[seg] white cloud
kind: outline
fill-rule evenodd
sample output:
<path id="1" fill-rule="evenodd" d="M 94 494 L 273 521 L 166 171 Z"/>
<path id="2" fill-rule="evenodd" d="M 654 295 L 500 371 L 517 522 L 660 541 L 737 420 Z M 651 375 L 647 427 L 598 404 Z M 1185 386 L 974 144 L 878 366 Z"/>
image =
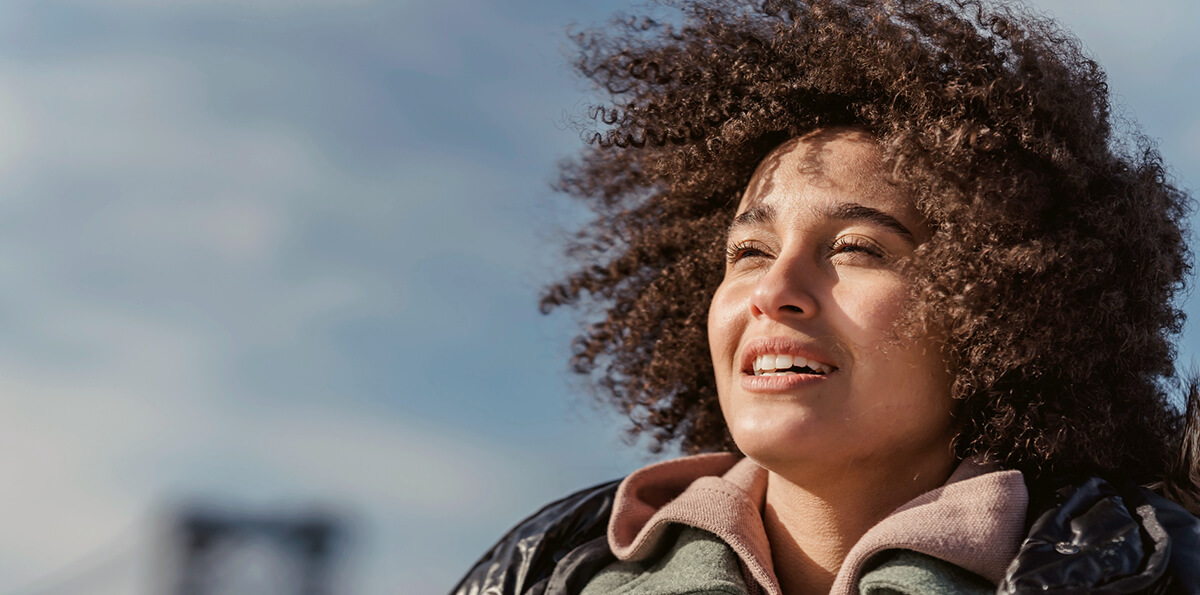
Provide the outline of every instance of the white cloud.
<path id="1" fill-rule="evenodd" d="M 187 352 L 147 338 L 185 329 L 139 328 L 137 321 L 109 321 L 106 331 L 131 339 L 110 345 L 111 352 L 102 367 L 70 373 L 2 364 L 0 372 L 0 473 L 5 477 L 6 535 L 0 546 L 0 584 L 17 585 L 55 574 L 68 562 L 89 559 L 94 553 L 119 544 L 127 554 L 101 561 L 116 567 L 161 562 L 163 551 L 147 555 L 143 544 L 155 538 L 163 502 L 206 496 L 255 510 L 275 510 L 285 504 L 324 503 L 350 511 L 369 523 L 403 523 L 405 518 L 461 523 L 468 520 L 487 521 L 499 503 L 512 501 L 523 493 L 518 462 L 526 457 L 478 441 L 457 430 L 413 423 L 340 405 L 334 397 L 320 405 L 297 403 L 264 415 L 238 408 L 216 396 L 230 387 L 219 381 L 224 373 L 207 354 L 221 346 L 186 332 Z M 377 538 L 376 545 L 386 552 L 401 551 L 408 536 L 399 530 Z M 373 568 L 367 580 L 399 580 L 394 565 Z M 102 312 L 80 312 L 79 320 L 105 320 Z M 126 572 L 121 576 L 138 577 L 140 572 Z"/>
<path id="2" fill-rule="evenodd" d="M 223 83 L 198 64 L 169 56 L 94 52 L 41 63 L 0 62 L 0 120 L 14 122 L 0 141 L 0 206 L 7 228 L 0 236 L 0 336 L 0 475 L 5 476 L 6 536 L 0 543 L 0 584 L 19 587 L 43 577 L 51 587 L 97 565 L 109 576 L 87 592 L 129 593 L 162 554 L 157 539 L 164 501 L 204 494 L 269 510 L 283 502 L 321 501 L 345 506 L 389 531 L 373 537 L 380 552 L 401 553 L 407 546 L 406 519 L 481 519 L 523 491 L 517 455 L 454 430 L 363 410 L 338 394 L 256 395 L 241 378 L 245 354 L 285 353 L 294 366 L 322 366 L 339 358 L 318 331 L 340 319 L 396 309 L 399 298 L 377 272 L 355 266 L 293 269 L 306 222 L 331 216 L 330 202 L 362 197 L 358 216 L 394 215 L 398 172 L 348 174 L 336 168 L 306 131 L 281 120 L 234 121 L 212 112 L 208 95 Z M 377 553 L 363 581 L 384 585 L 413 567 L 384 562 Z M 443 166 L 426 158 L 426 173 Z"/>

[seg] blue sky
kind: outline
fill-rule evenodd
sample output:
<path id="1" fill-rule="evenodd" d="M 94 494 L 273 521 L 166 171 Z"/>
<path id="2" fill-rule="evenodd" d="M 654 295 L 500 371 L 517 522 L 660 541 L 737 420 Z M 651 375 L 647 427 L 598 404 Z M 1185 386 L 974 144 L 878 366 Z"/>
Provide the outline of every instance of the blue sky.
<path id="1" fill-rule="evenodd" d="M 198 499 L 248 511 L 287 511 L 319 506 L 344 512 L 355 531 L 342 585 L 352 593 L 442 592 L 511 523 L 557 495 L 627 472 L 649 458 L 620 444 L 619 419 L 592 404 L 565 366 L 573 319 L 536 313 L 538 289 L 563 269 L 556 241 L 580 211 L 548 190 L 555 162 L 580 145 L 563 121 L 588 102 L 587 91 L 566 68 L 566 25 L 598 22 L 627 3 L 611 1 L 213 0 L 13 0 L 0 5 L 0 446 L 1 500 L 9 512 L 0 546 L 0 592 L 149 592 L 149 568 L 162 560 L 163 520 L 178 503 Z M 1109 72 L 1114 95 L 1159 144 L 1181 185 L 1195 189 L 1200 179 L 1200 116 L 1197 112 L 1200 8 L 1180 0 L 1056 2 L 1037 2 L 1073 28 Z M 1200 347 L 1194 323 L 1180 344 L 1184 364 Z"/>

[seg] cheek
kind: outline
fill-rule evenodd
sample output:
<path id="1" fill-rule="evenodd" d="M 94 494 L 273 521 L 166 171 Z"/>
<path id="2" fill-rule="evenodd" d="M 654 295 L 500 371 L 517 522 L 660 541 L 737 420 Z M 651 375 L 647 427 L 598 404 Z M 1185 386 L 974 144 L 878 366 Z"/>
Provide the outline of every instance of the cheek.
<path id="1" fill-rule="evenodd" d="M 903 284 L 891 282 L 862 286 L 840 285 L 835 291 L 835 301 L 839 306 L 847 326 L 845 340 L 861 345 L 878 345 L 890 332 L 901 312 L 906 296 L 906 288 Z"/>
<path id="2" fill-rule="evenodd" d="M 715 371 L 719 381 L 732 371 L 733 360 L 744 324 L 744 308 L 738 306 L 741 302 L 731 287 L 723 283 L 716 290 L 708 312 L 707 325 L 709 345 Z"/>
<path id="3" fill-rule="evenodd" d="M 951 423 L 952 400 L 949 392 L 950 379 L 939 343 L 931 338 L 908 339 L 898 338 L 892 332 L 907 300 L 907 287 L 901 283 L 875 285 L 848 292 L 841 303 L 847 320 L 846 337 L 852 344 L 856 363 L 852 393 L 863 395 L 890 394 L 891 399 L 873 404 L 881 425 L 915 437 L 923 435 L 941 435 Z"/>

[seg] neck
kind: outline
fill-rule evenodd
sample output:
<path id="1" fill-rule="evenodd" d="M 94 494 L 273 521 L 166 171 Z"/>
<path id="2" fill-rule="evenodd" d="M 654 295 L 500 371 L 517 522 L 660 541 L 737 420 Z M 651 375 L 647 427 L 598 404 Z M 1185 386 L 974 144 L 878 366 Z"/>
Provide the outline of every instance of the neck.
<path id="1" fill-rule="evenodd" d="M 828 593 L 849 551 L 867 531 L 901 505 L 921 494 L 944 484 L 954 466 L 951 460 L 949 466 L 900 481 L 882 474 L 862 474 L 854 478 L 843 477 L 839 485 L 831 486 L 827 479 L 820 482 L 820 490 L 811 489 L 808 482 L 797 482 L 773 471 L 769 473 L 763 516 L 763 521 L 770 547 L 775 573 L 784 594 Z"/>

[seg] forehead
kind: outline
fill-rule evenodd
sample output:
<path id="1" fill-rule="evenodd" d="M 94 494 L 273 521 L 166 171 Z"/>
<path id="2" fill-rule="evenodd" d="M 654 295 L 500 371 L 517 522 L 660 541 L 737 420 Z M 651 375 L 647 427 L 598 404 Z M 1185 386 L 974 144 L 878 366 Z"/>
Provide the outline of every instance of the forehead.
<path id="1" fill-rule="evenodd" d="M 810 201 L 821 198 L 838 198 L 885 208 L 899 215 L 917 215 L 911 198 L 889 179 L 878 143 L 867 133 L 852 129 L 822 130 L 789 140 L 774 150 L 759 164 L 739 204 L 738 214 L 765 202 L 775 202 L 784 196 Z"/>

